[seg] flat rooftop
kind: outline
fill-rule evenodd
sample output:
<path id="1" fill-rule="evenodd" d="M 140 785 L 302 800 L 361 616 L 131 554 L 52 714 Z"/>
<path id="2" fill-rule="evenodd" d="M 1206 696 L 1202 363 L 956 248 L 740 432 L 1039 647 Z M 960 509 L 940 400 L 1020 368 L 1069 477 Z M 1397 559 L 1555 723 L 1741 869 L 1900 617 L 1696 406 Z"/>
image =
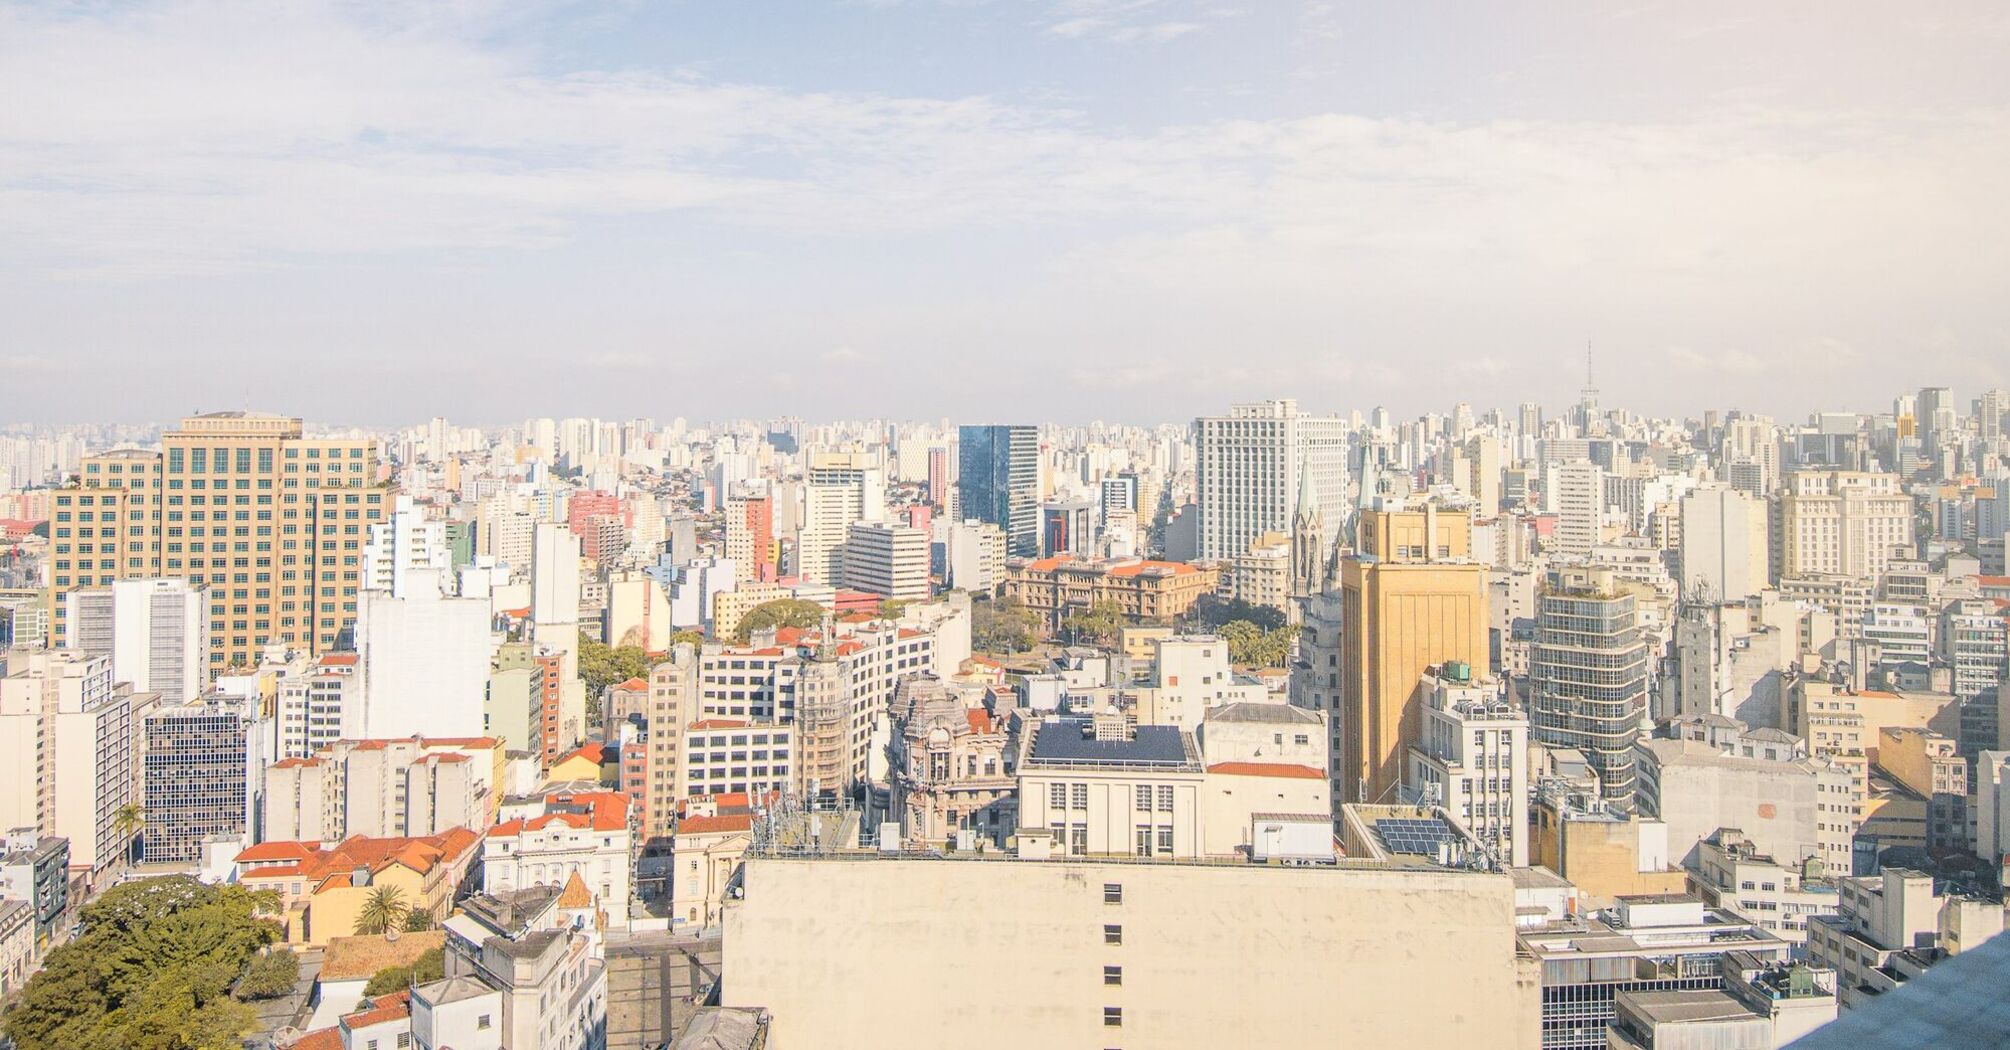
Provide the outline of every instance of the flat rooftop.
<path id="1" fill-rule="evenodd" d="M 1037 724 L 1026 762 L 1036 767 L 1042 764 L 1080 764 L 1126 767 L 1202 770 L 1189 738 L 1179 728 L 1170 726 L 1136 726 L 1128 739 L 1096 739 L 1093 730 L 1093 720 L 1085 718 L 1047 718 Z"/>

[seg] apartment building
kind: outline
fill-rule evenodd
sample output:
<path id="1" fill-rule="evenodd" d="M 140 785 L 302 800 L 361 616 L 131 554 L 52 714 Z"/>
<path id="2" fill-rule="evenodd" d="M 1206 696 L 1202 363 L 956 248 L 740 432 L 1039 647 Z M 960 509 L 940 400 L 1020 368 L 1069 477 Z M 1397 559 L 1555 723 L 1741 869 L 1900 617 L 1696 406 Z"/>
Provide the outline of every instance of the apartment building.
<path id="1" fill-rule="evenodd" d="M 1204 849 L 1201 800 L 1206 769 L 1190 732 L 1169 726 L 1130 725 L 1122 715 L 1111 712 L 1085 717 L 1049 717 L 1024 726 L 1016 762 L 1019 802 L 1019 837 L 1050 835 L 1054 851 L 1072 856 L 1198 857 Z"/>
<path id="2" fill-rule="evenodd" d="M 1794 946 L 1806 944 L 1811 919 L 1838 914 L 1838 885 L 1822 858 L 1812 857 L 1798 863 L 1784 862 L 1762 851 L 1737 828 L 1721 828 L 1704 841 L 1688 871 L 1689 890 L 1712 906 L 1732 911 Z"/>
<path id="3" fill-rule="evenodd" d="M 137 759 L 144 716 L 157 700 L 156 694 L 137 694 L 113 681 L 110 657 L 87 657 L 55 649 L 17 654 L 0 679 L 0 828 L 36 828 L 42 834 L 69 839 L 71 865 L 98 873 L 126 860 L 137 829 L 122 815 L 141 801 Z"/>
<path id="4" fill-rule="evenodd" d="M 338 841 L 354 835 L 377 837 L 423 837 L 458 827 L 486 828 L 495 822 L 505 757 L 503 742 L 495 738 L 416 738 L 385 740 L 342 740 L 309 758 L 287 757 L 263 769 L 263 840 Z"/>
<path id="5" fill-rule="evenodd" d="M 1472 666 L 1454 661 L 1429 670 L 1419 684 L 1423 700 L 1423 730 L 1418 744 L 1410 748 L 1403 794 L 1409 800 L 1442 807 L 1505 863 L 1518 867 L 1529 864 L 1529 724 L 1525 713 L 1502 693 L 1500 683 L 1474 677 Z"/>
<path id="6" fill-rule="evenodd" d="M 1827 575 L 1874 579 L 1884 572 L 1891 559 L 1908 557 L 1914 544 L 1913 499 L 1901 489 L 1897 475 L 1861 472 L 1816 470 L 1791 473 L 1778 505 L 1782 560 L 1778 569 L 1783 576 Z"/>

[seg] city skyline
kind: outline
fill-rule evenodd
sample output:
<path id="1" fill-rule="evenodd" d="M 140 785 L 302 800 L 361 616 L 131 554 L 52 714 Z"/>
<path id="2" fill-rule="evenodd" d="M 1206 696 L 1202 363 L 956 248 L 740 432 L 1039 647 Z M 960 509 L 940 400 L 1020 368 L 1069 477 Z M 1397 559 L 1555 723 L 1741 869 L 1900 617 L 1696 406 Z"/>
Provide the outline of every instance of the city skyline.
<path id="1" fill-rule="evenodd" d="M 21 100 L 1 126 L 0 306 L 11 317 L 0 416 L 57 422 L 80 381 L 139 419 L 171 419 L 224 393 L 309 416 L 375 426 L 434 414 L 501 421 L 539 411 L 631 417 L 683 398 L 738 416 L 968 415 L 999 399 L 1037 404 L 1041 419 L 1188 419 L 1227 401 L 1294 395 L 1309 407 L 1388 404 L 1400 417 L 1439 403 L 1448 380 L 1502 403 L 1567 404 L 1591 339 L 1607 401 L 1661 415 L 1734 389 L 1748 410 L 1877 409 L 1887 360 L 1964 391 L 2005 384 L 2005 310 L 1996 291 L 2010 220 L 1993 184 L 2010 153 L 2005 22 L 1979 3 L 1893 13 L 1639 7 L 1577 18 L 1517 6 L 1467 14 L 1373 11 L 1347 4 L 879 2 L 788 6 L 760 24 L 729 8 L 584 7 L 498 2 L 398 10 L 164 2 L 108 7 L 0 6 L 0 87 Z M 981 390 L 967 383 L 972 365 L 995 365 Z"/>

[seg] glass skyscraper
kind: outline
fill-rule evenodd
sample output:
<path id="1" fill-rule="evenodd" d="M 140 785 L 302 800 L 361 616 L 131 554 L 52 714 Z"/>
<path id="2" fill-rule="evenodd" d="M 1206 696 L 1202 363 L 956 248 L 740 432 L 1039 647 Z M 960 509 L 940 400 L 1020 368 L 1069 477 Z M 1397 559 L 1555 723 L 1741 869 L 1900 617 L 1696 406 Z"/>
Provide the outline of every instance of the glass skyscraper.
<path id="1" fill-rule="evenodd" d="M 1039 468 L 1037 428 L 1030 425 L 966 425 L 959 428 L 959 474 L 960 512 L 963 518 L 996 524 L 1006 533 L 1006 553 L 1012 557 L 1036 557 L 1039 553 Z"/>

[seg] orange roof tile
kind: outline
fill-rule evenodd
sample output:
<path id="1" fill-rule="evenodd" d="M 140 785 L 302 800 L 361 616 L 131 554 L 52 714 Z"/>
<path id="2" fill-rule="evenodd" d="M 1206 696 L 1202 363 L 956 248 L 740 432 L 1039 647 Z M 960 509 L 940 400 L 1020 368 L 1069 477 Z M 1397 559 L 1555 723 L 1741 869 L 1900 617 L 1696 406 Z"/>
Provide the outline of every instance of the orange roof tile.
<path id="1" fill-rule="evenodd" d="M 637 691 L 647 691 L 648 683 L 645 679 L 638 677 L 631 678 L 612 687 L 615 690 L 636 692 Z"/>
<path id="2" fill-rule="evenodd" d="M 556 904 L 557 908 L 564 910 L 574 910 L 591 907 L 593 903 L 592 895 L 575 869 L 570 875 Z"/>
<path id="3" fill-rule="evenodd" d="M 238 863 L 285 860 L 300 861 L 312 856 L 319 848 L 319 841 L 281 841 L 264 842 L 245 849 L 235 858 Z"/>
<path id="4" fill-rule="evenodd" d="M 1219 763 L 1207 767 L 1207 773 L 1218 775 L 1241 776 L 1257 776 L 1316 780 L 1325 779 L 1326 775 L 1319 768 L 1297 764 L 1236 761 Z"/>
<path id="5" fill-rule="evenodd" d="M 995 724 L 989 712 L 982 708 L 967 708 L 965 713 L 968 724 L 974 732 L 983 733 L 992 733 Z"/>
<path id="6" fill-rule="evenodd" d="M 269 768 L 278 769 L 288 769 L 315 766 L 320 764 L 318 759 L 310 758 L 290 757 L 276 762 Z"/>
<path id="7" fill-rule="evenodd" d="M 677 835 L 692 835 L 743 832 L 751 831 L 753 819 L 752 813 L 740 813 L 706 817 L 689 817 L 679 821 L 676 831 Z"/>
<path id="8" fill-rule="evenodd" d="M 341 1029 L 335 1026 L 311 1031 L 292 1044 L 290 1050 L 345 1050 Z"/>
<path id="9" fill-rule="evenodd" d="M 366 1009 L 342 1017 L 342 1025 L 351 1030 L 368 1027 L 410 1017 L 409 991 L 401 991 L 377 996 Z"/>
<path id="10" fill-rule="evenodd" d="M 322 655 L 318 662 L 320 666 L 352 666 L 358 663 L 358 654 L 351 652 L 335 652 Z"/>

